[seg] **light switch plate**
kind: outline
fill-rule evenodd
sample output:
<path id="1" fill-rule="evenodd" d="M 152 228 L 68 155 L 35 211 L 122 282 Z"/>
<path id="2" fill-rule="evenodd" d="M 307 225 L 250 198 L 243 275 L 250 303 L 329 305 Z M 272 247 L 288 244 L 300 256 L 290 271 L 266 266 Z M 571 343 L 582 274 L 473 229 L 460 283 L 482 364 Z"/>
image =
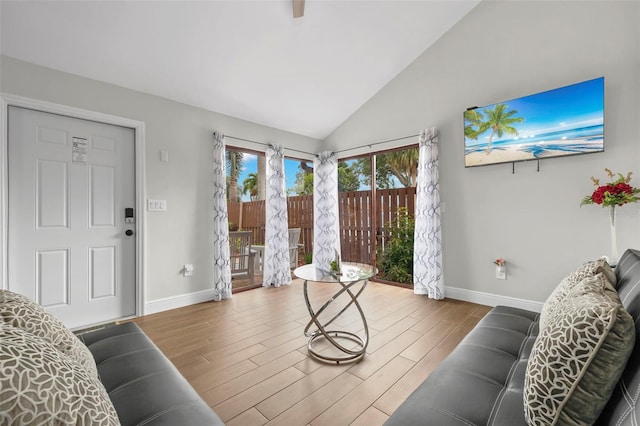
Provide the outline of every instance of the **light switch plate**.
<path id="1" fill-rule="evenodd" d="M 150 211 L 166 211 L 167 209 L 166 200 L 150 200 L 152 199 L 148 200 L 147 210 Z"/>

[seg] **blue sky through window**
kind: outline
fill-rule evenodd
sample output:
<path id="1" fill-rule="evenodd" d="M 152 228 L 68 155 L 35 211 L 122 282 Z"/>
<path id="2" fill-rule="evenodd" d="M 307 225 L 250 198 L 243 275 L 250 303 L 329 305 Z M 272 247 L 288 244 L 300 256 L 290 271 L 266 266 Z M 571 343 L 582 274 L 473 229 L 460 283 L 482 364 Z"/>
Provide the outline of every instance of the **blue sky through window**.
<path id="1" fill-rule="evenodd" d="M 257 173 L 258 166 L 257 163 L 257 155 L 248 153 L 243 153 L 244 162 L 242 171 L 237 182 L 240 186 L 250 173 Z M 285 158 L 285 171 L 286 189 L 288 190 L 294 188 L 295 184 L 296 175 L 299 169 L 300 160 Z M 247 194 L 242 196 L 242 201 L 250 201 L 250 196 Z M 312 161 L 309 161 L 310 165 L 312 165 Z"/>
<path id="2" fill-rule="evenodd" d="M 300 171 L 299 167 L 301 160 L 288 158 L 285 157 L 284 163 L 285 169 L 286 188 L 289 195 L 296 195 L 294 189 L 295 188 L 296 174 Z M 239 176 L 238 180 L 238 184 L 241 190 L 244 181 L 250 173 L 257 173 L 258 166 L 257 163 L 257 155 L 244 152 L 243 157 L 244 161 L 242 171 Z M 391 187 L 395 188 L 404 187 L 395 176 L 391 176 Z M 371 189 L 368 181 L 363 183 L 361 179 L 359 190 L 367 190 Z M 242 201 L 250 201 L 250 197 L 249 194 L 241 195 Z M 351 165 L 358 160 L 355 159 L 345 161 L 347 164 Z M 306 163 L 313 168 L 313 161 L 309 160 Z"/>

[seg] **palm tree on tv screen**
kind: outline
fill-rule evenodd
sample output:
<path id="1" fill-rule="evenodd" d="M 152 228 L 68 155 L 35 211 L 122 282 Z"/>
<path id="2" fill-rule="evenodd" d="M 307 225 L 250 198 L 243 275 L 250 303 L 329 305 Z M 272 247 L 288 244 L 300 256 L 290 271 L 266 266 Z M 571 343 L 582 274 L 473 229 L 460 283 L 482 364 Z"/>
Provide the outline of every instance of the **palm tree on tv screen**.
<path id="1" fill-rule="evenodd" d="M 468 110 L 464 112 L 464 116 L 465 122 L 464 132 L 465 138 L 470 139 L 477 140 L 479 133 L 479 129 L 483 119 L 482 113 L 475 109 L 472 110 Z"/>
<path id="2" fill-rule="evenodd" d="M 478 135 L 490 129 L 491 129 L 491 134 L 488 141 L 486 152 L 487 156 L 491 151 L 491 145 L 495 136 L 502 137 L 505 133 L 516 136 L 518 135 L 518 131 L 512 124 L 524 122 L 524 117 L 514 117 L 519 112 L 516 110 L 505 111 L 509 107 L 505 104 L 496 104 L 493 109 L 486 108 L 483 111 L 485 121 L 481 122 L 478 131 Z"/>

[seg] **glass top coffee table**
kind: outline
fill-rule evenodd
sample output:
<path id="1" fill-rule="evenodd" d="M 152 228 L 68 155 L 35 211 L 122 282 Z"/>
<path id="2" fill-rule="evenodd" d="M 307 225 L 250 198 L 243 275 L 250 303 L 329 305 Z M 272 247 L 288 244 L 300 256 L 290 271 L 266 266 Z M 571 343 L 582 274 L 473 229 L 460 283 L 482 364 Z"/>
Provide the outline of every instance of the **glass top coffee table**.
<path id="1" fill-rule="evenodd" d="M 371 278 L 376 275 L 376 268 L 365 264 L 342 262 L 341 267 L 341 275 L 331 274 L 328 269 L 318 268 L 315 264 L 304 265 L 294 270 L 294 275 L 304 281 L 304 294 L 305 302 L 311 318 L 304 329 L 304 333 L 309 339 L 307 347 L 310 354 L 319 360 L 338 363 L 358 360 L 365 354 L 369 339 L 368 325 L 363 311 L 357 300 Z M 362 322 L 364 337 L 353 332 L 339 329 L 326 329 L 352 305 L 356 308 Z M 309 299 L 309 282 L 324 283 L 335 283 L 337 291 L 328 298 L 316 312 Z M 321 349 L 324 341 L 337 350 L 332 353 Z M 343 305 L 331 306 L 335 303 L 346 303 Z M 324 312 L 323 319 L 319 318 Z"/>

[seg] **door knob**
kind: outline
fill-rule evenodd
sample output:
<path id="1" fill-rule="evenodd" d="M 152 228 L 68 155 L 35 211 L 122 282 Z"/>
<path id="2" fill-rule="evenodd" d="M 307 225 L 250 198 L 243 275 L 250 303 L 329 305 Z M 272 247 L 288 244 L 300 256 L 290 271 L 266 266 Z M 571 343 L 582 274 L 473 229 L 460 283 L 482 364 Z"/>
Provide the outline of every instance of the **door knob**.
<path id="1" fill-rule="evenodd" d="M 128 236 L 132 236 L 134 233 L 134 231 L 130 229 L 129 229 L 125 231 L 125 235 Z"/>

